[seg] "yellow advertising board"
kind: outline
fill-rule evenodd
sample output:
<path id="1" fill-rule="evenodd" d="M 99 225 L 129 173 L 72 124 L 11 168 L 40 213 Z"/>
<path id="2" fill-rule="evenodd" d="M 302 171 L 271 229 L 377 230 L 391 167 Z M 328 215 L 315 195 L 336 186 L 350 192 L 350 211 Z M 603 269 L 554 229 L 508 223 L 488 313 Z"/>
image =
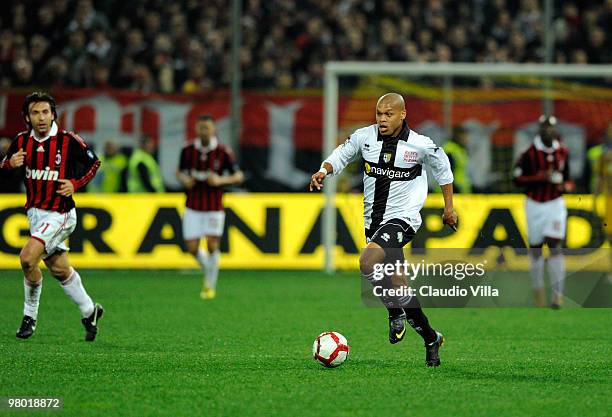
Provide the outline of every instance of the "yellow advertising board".
<path id="1" fill-rule="evenodd" d="M 105 195 L 83 194 L 76 196 L 79 223 L 69 241 L 71 260 L 75 266 L 89 268 L 196 268 L 196 263 L 182 248 L 181 216 L 184 209 L 184 196 L 180 194 Z M 320 194 L 273 194 L 235 193 L 225 195 L 226 215 L 226 232 L 222 241 L 221 267 L 226 268 L 243 268 L 318 269 L 323 267 L 324 254 L 321 242 L 321 214 L 325 198 Z M 499 254 L 498 246 L 517 248 L 526 247 L 526 231 L 523 195 L 455 195 L 455 205 L 460 216 L 460 226 L 457 234 L 442 225 L 441 216 L 443 204 L 441 195 L 432 194 L 422 212 L 423 225 L 412 244 L 412 248 L 485 248 L 488 252 Z M 338 194 L 335 200 L 338 211 L 338 245 L 336 249 L 336 266 L 345 269 L 357 269 L 360 250 L 364 247 L 362 195 L 358 194 Z M 28 226 L 23 207 L 24 195 L 3 195 L 0 199 L 0 268 L 19 268 L 18 253 L 29 237 Z M 607 247 L 603 234 L 603 220 L 594 211 L 593 196 L 570 195 L 566 197 L 569 215 L 567 247 L 572 248 L 594 248 Z M 599 214 L 604 213 L 603 200 L 598 202 Z"/>

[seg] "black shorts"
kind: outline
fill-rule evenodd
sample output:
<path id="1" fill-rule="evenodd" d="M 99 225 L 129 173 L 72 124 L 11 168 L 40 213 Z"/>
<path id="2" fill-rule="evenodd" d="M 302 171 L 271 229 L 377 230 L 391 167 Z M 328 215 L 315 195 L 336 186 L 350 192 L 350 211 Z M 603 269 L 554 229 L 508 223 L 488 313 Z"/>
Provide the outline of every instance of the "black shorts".
<path id="1" fill-rule="evenodd" d="M 392 219 L 381 225 L 371 225 L 370 229 L 365 229 L 365 233 L 367 242 L 375 242 L 383 248 L 391 248 L 398 249 L 402 248 L 412 240 L 416 233 L 412 227 L 405 221 L 398 219 Z"/>

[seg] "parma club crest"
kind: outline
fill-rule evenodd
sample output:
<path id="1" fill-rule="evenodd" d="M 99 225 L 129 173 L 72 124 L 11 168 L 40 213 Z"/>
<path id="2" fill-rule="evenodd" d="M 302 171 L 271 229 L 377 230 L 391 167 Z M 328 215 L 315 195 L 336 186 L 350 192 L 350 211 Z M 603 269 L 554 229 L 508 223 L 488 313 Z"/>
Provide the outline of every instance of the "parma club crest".
<path id="1" fill-rule="evenodd" d="M 385 163 L 389 163 L 391 160 L 392 154 L 390 153 L 384 153 L 383 155 L 383 159 Z"/>

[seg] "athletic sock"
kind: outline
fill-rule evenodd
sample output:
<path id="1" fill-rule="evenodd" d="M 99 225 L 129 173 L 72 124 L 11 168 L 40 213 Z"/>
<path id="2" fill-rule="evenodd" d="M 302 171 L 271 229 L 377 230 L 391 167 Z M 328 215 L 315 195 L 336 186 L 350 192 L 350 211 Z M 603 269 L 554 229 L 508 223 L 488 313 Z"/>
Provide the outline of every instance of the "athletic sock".
<path id="1" fill-rule="evenodd" d="M 36 284 L 30 283 L 24 276 L 24 307 L 23 314 L 29 316 L 36 320 L 38 312 L 40 297 L 42 289 L 42 280 Z"/>
<path id="2" fill-rule="evenodd" d="M 219 249 L 209 254 L 208 261 L 206 267 L 205 287 L 215 290 L 217 284 L 219 269 L 219 262 L 220 254 Z"/>
<path id="3" fill-rule="evenodd" d="M 397 318 L 403 314 L 403 309 L 394 306 L 395 302 L 391 297 L 377 296 L 381 301 L 388 311 L 389 319 L 393 320 Z M 374 280 L 375 271 L 367 275 L 362 274 L 362 277 L 369 281 L 372 286 L 382 285 L 385 287 L 383 280 Z"/>
<path id="4" fill-rule="evenodd" d="M 200 267 L 203 272 L 207 272 L 206 271 L 208 260 L 208 258 L 205 251 L 204 250 L 200 248 L 197 252 L 195 256 L 196 259 Z"/>
<path id="5" fill-rule="evenodd" d="M 430 325 L 428 320 L 424 313 L 416 296 L 412 296 L 407 306 L 403 309 L 406 314 L 408 322 L 411 326 L 423 339 L 425 343 L 429 344 L 435 342 L 437 339 L 437 334 Z"/>
<path id="6" fill-rule="evenodd" d="M 529 255 L 530 265 L 530 270 L 532 281 L 532 285 L 534 289 L 539 289 L 544 287 L 544 280 L 543 282 L 545 260 L 542 254 L 538 257 L 536 257 L 531 254 Z"/>
<path id="7" fill-rule="evenodd" d="M 83 318 L 89 317 L 94 312 L 94 304 L 92 300 L 86 292 L 82 284 L 81 278 L 77 271 L 72 267 L 72 273 L 69 278 L 62 282 L 61 283 L 62 288 L 69 298 L 73 300 L 78 306 Z"/>
<path id="8" fill-rule="evenodd" d="M 564 256 L 563 254 L 557 254 L 551 255 L 548 259 L 548 268 L 551 285 L 552 296 L 554 301 L 557 297 L 561 297 L 563 293 L 566 272 Z"/>

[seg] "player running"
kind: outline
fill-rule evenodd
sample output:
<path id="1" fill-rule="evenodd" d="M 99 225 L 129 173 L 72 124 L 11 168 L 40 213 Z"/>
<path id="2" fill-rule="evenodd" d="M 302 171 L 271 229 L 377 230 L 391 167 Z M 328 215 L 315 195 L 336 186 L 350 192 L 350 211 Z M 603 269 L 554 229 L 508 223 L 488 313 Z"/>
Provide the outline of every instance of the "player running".
<path id="1" fill-rule="evenodd" d="M 226 146 L 218 141 L 215 124 L 211 116 L 201 115 L 196 122 L 196 130 L 197 136 L 192 143 L 184 147 L 181 153 L 179 168 L 175 174 L 186 190 L 187 197 L 185 213 L 183 219 L 183 236 L 188 250 L 195 258 L 205 275 L 203 289 L 200 295 L 202 299 L 213 299 L 216 295 L 216 288 L 219 269 L 219 261 L 220 255 L 219 246 L 224 227 L 225 215 L 222 200 L 224 186 L 240 184 L 244 177 L 237 164 L 233 152 Z M 207 241 L 208 256 L 200 247 L 200 240 L 203 236 Z"/>
<path id="2" fill-rule="evenodd" d="M 539 133 L 534 139 L 533 143 L 519 158 L 514 169 L 514 180 L 517 185 L 524 187 L 527 196 L 525 205 L 528 229 L 530 268 L 534 293 L 535 306 L 543 307 L 547 304 L 543 281 L 545 260 L 542 254 L 542 248 L 545 243 L 549 247 L 548 269 L 552 293 L 551 308 L 556 309 L 562 307 L 565 276 L 565 263 L 562 245 L 566 232 L 567 209 L 561 193 L 574 189 L 569 176 L 569 151 L 559 140 L 555 129 L 556 117 L 542 115 L 539 119 Z"/>
<path id="3" fill-rule="evenodd" d="M 453 208 L 453 177 L 448 158 L 441 147 L 436 146 L 430 138 L 412 131 L 405 122 L 406 112 L 403 96 L 395 93 L 388 93 L 379 98 L 376 107 L 376 124 L 357 130 L 322 163 L 320 170 L 311 176 L 310 190 L 321 190 L 325 177 L 338 174 L 356 157 L 362 157 L 364 192 L 364 216 L 367 245 L 360 258 L 360 269 L 363 276 L 374 285 L 374 265 L 384 263 L 393 263 L 397 260 L 404 261 L 401 249 L 413 239 L 421 224 L 420 211 L 427 197 L 427 177 L 423 165 L 430 166 L 434 176 L 441 187 L 445 204 L 443 221 L 453 227 L 457 226 L 458 218 Z M 383 299 L 389 313 L 389 341 L 393 344 L 404 339 L 406 319 L 425 342 L 427 366 L 440 366 L 439 349 L 444 341 L 443 335 L 431 327 L 416 297 L 407 296 L 399 299 L 401 308 Z M 400 277 L 401 283 L 405 285 L 405 277 Z M 395 286 L 398 277 L 392 277 Z"/>
<path id="4" fill-rule="evenodd" d="M 75 229 L 77 219 L 73 193 L 83 188 L 94 176 L 100 165 L 99 160 L 82 138 L 73 132 L 67 132 L 58 128 L 55 100 L 47 93 L 35 92 L 26 97 L 22 109 L 22 115 L 30 131 L 21 132 L 13 140 L 5 157 L 0 165 L 1 170 L 19 169 L 24 178 L 27 195 L 26 208 L 31 237 L 21 251 L 20 260 L 24 276 L 24 315 L 21 325 L 16 334 L 17 338 L 26 339 L 31 337 L 36 328 L 43 276 L 39 266 L 41 258 L 51 273 L 60 283 L 63 290 L 78 306 L 86 332 L 85 341 L 94 341 L 98 331 L 98 323 L 104 312 L 102 306 L 94 303 L 83 287 L 80 275 L 69 263 L 65 241 Z"/>

